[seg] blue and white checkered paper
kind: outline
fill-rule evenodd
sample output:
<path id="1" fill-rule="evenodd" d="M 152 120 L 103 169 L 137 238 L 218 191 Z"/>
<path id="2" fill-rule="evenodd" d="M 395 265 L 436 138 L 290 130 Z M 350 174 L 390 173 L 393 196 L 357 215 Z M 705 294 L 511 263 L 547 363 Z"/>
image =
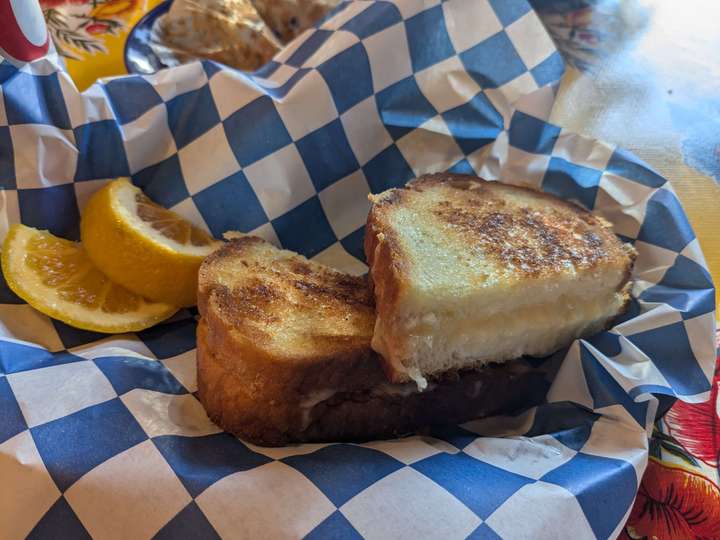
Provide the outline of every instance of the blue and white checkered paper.
<path id="1" fill-rule="evenodd" d="M 53 56 L 19 68 L 0 62 L 0 229 L 19 221 L 76 240 L 82 204 L 110 177 L 128 175 L 154 199 L 218 235 L 229 229 L 252 232 L 318 260 L 363 273 L 362 236 L 368 208 L 366 194 L 397 186 L 422 173 L 450 170 L 536 187 L 576 201 L 611 221 L 619 235 L 638 249 L 632 309 L 613 328 L 553 356 L 560 366 L 545 404 L 516 417 L 487 419 L 395 441 L 258 448 L 223 433 L 208 420 L 195 396 L 195 319 L 187 312 L 139 334 L 109 337 L 74 329 L 38 314 L 3 286 L 0 291 L 0 532 L 2 538 L 294 538 L 605 538 L 615 536 L 629 511 L 647 461 L 647 431 L 657 409 L 657 393 L 699 402 L 708 396 L 714 356 L 714 289 L 697 242 L 676 197 L 666 180 L 627 152 L 546 123 L 563 63 L 533 11 L 521 0 L 348 2 L 316 29 L 309 30 L 252 77 L 209 62 L 197 62 L 148 76 L 126 76 L 98 83 L 81 95 Z"/>

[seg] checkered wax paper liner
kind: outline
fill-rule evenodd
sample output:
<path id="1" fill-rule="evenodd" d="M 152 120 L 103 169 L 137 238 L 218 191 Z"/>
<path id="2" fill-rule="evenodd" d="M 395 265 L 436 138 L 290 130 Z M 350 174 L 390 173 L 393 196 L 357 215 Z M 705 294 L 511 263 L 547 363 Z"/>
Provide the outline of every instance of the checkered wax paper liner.
<path id="1" fill-rule="evenodd" d="M 128 76 L 100 82 L 81 95 L 53 55 L 20 67 L 0 62 L 0 227 L 19 221 L 76 240 L 82 204 L 110 177 L 128 175 L 154 199 L 218 235 L 229 229 L 251 232 L 327 263 L 361 273 L 363 227 L 368 210 L 367 193 L 397 186 L 422 173 L 447 170 L 476 173 L 490 179 L 535 186 L 580 203 L 610 220 L 619 235 L 638 249 L 632 308 L 613 328 L 554 355 L 560 366 L 545 404 L 516 417 L 484 420 L 396 441 L 259 448 L 220 432 L 207 418 L 195 396 L 195 320 L 189 312 L 139 334 L 109 337 L 74 329 L 40 315 L 2 286 L 0 292 L 0 536 L 4 538 L 279 538 L 308 536 L 312 538 L 608 538 L 618 532 L 630 508 L 647 461 L 647 429 L 658 407 L 653 392 L 695 402 L 707 398 L 714 359 L 714 287 L 681 205 L 665 179 L 627 152 L 546 123 L 563 63 L 533 11 L 521 0 L 349 2 L 318 27 L 303 34 L 260 72 L 249 76 L 209 62 L 197 62 L 148 76 Z"/>

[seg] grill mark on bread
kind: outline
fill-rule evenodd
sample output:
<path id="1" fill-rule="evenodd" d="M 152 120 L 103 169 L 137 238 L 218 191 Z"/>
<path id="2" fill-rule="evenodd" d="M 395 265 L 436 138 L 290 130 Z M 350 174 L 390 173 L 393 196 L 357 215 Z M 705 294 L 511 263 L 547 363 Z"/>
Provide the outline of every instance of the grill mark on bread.
<path id="1" fill-rule="evenodd" d="M 582 234 L 584 239 L 589 246 L 596 247 L 600 247 L 604 244 L 602 240 L 594 231 L 586 231 Z"/>
<path id="2" fill-rule="evenodd" d="M 226 316 L 235 321 L 250 319 L 267 323 L 277 322 L 278 318 L 272 315 L 271 304 L 280 298 L 272 289 L 259 282 L 253 285 L 231 289 L 222 285 L 213 286 L 212 294 L 221 310 Z"/>
<path id="3" fill-rule="evenodd" d="M 575 214 L 567 214 L 551 208 L 541 212 L 526 208 L 517 209 L 510 212 L 504 210 L 505 204 L 493 197 L 488 197 L 481 201 L 473 200 L 467 201 L 474 206 L 480 205 L 484 207 L 480 213 L 474 208 L 464 208 L 445 200 L 436 204 L 433 213 L 453 230 L 468 237 L 469 241 L 486 256 L 512 266 L 529 276 L 536 276 L 544 271 L 557 269 L 570 264 L 586 268 L 596 264 L 607 256 L 603 239 L 593 231 L 584 229 L 590 226 L 586 220 L 574 219 Z"/>
<path id="4" fill-rule="evenodd" d="M 213 334 L 219 336 L 215 341 L 240 347 L 246 354 L 248 349 L 264 351 L 293 363 L 308 361 L 357 350 L 370 350 L 370 340 L 375 319 L 374 300 L 365 278 L 345 274 L 292 253 L 277 248 L 265 241 L 254 237 L 242 237 L 230 241 L 203 261 L 199 274 L 198 310 L 205 319 L 212 322 Z"/>
<path id="5" fill-rule="evenodd" d="M 403 200 L 404 194 L 403 190 L 398 189 L 396 190 L 387 191 L 377 195 L 372 194 L 368 195 L 368 200 L 374 205 L 382 206 L 398 204 Z"/>
<path id="6" fill-rule="evenodd" d="M 628 266 L 632 267 L 633 251 L 620 243 L 613 233 L 611 224 L 601 217 L 592 214 L 576 204 L 529 187 L 490 182 L 473 176 L 444 173 L 423 176 L 410 182 L 406 186 L 370 196 L 373 206 L 367 222 L 365 248 L 371 270 L 370 279 L 376 271 L 375 249 L 390 251 L 394 254 L 387 263 L 378 265 L 393 274 L 404 275 L 409 270 L 405 267 L 409 260 L 399 242 L 391 236 L 392 230 L 387 224 L 395 207 L 412 206 L 415 196 L 438 188 L 455 190 L 456 196 L 447 191 L 449 199 L 441 198 L 430 211 L 451 229 L 455 229 L 459 238 L 470 246 L 475 243 L 476 255 L 485 256 L 505 266 L 513 266 L 522 276 L 533 277 L 572 265 L 578 270 L 591 268 L 631 255 Z M 523 208 L 505 199 L 507 194 L 519 194 L 523 192 L 542 204 L 542 211 L 527 207 Z M 386 293 L 396 292 L 397 287 L 391 287 Z M 398 280 L 385 280 L 399 285 Z M 382 302 L 378 309 L 382 312 Z"/>
<path id="7" fill-rule="evenodd" d="M 296 274 L 303 275 L 309 275 L 313 272 L 308 266 L 300 261 L 293 259 L 288 262 L 288 267 L 290 271 Z"/>
<path id="8" fill-rule="evenodd" d="M 295 288 L 310 297 L 315 298 L 319 297 L 323 300 L 341 304 L 360 305 L 372 308 L 373 303 L 367 290 L 367 287 L 363 281 L 336 279 L 331 279 L 335 276 L 326 276 L 327 285 L 310 281 L 302 280 L 296 280 L 292 283 Z"/>

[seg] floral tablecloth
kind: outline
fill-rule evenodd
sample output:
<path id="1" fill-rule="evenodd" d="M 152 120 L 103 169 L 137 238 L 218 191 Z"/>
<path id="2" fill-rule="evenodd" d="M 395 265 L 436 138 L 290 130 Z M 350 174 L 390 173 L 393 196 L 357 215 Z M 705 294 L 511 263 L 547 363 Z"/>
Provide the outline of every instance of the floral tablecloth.
<path id="1" fill-rule="evenodd" d="M 48 30 L 57 51 L 65 60 L 68 71 L 80 89 L 85 89 L 98 78 L 126 73 L 125 50 L 128 32 L 154 8 L 160 4 L 163 0 L 39 0 L 46 22 Z"/>
<path id="2" fill-rule="evenodd" d="M 650 445 L 650 460 L 631 514 L 620 538 L 681 539 L 720 539 L 720 493 L 718 471 L 718 460 L 720 456 L 720 424 L 718 390 L 720 386 L 720 356 L 710 400 L 702 404 L 693 405 L 677 401 L 662 419 L 658 421 Z M 720 345 L 720 333 L 717 340 Z"/>
<path id="3" fill-rule="evenodd" d="M 720 80 L 720 36 L 716 24 L 720 10 L 716 2 L 699 0 L 682 5 L 662 0 L 531 0 L 569 65 L 551 120 L 574 130 L 622 145 L 644 158 L 670 180 L 686 208 L 717 284 L 720 280 L 720 105 L 717 90 Z M 720 456 L 720 361 L 709 402 L 696 406 L 677 401 L 656 425 L 650 445 L 650 460 L 633 509 L 620 539 L 720 539 L 720 494 L 718 468 Z"/>

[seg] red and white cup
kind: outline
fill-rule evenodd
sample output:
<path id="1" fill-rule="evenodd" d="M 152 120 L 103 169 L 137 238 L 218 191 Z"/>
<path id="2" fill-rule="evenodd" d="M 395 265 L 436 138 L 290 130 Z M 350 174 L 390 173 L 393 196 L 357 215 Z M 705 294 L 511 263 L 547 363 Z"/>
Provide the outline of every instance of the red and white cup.
<path id="1" fill-rule="evenodd" d="M 38 0 L 0 0 L 0 55 L 15 63 L 23 63 L 32 61 L 47 54 L 50 42 L 46 25 Z"/>

